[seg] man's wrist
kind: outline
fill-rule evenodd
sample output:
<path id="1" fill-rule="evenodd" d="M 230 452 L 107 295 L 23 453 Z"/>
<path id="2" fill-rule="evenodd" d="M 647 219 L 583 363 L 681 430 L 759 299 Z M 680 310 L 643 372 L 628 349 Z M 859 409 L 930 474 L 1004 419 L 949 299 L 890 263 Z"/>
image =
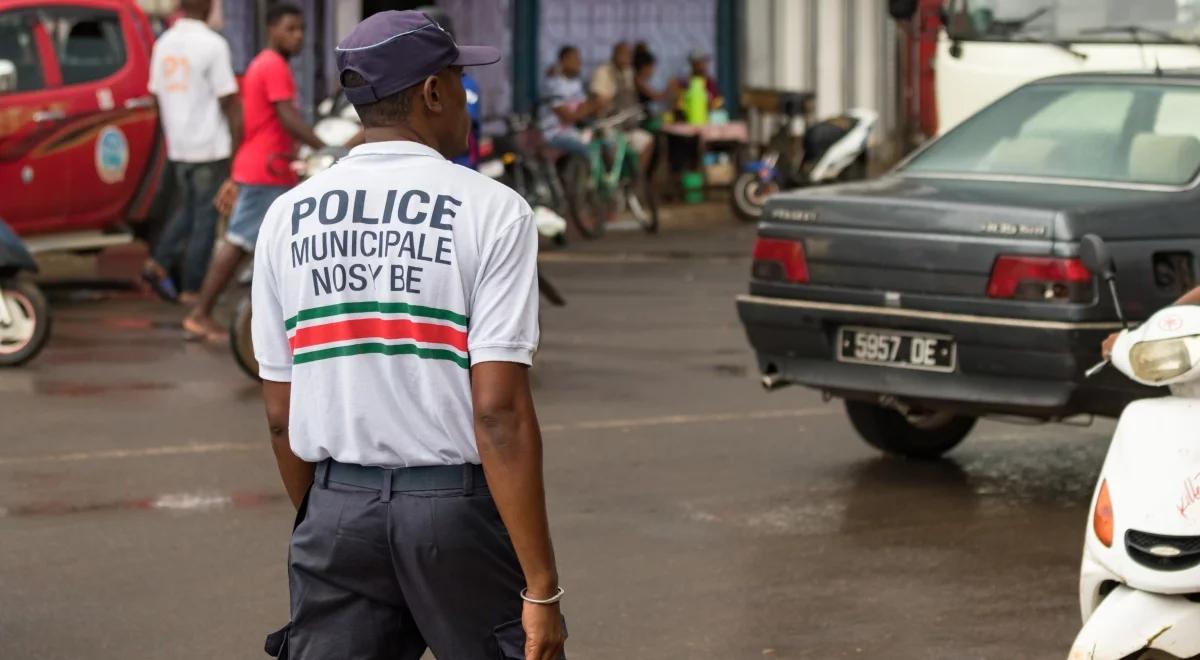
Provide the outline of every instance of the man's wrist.
<path id="1" fill-rule="evenodd" d="M 536 599 L 544 599 L 552 597 L 557 591 L 559 586 L 558 581 L 558 577 L 556 573 L 551 573 L 544 575 L 527 577 L 526 583 L 527 595 Z"/>

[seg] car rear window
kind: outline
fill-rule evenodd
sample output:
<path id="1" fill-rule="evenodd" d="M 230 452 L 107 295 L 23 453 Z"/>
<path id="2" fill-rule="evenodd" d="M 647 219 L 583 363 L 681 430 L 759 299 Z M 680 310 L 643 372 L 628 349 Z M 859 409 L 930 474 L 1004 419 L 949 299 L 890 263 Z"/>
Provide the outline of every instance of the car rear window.
<path id="1" fill-rule="evenodd" d="M 1182 185 L 1196 179 L 1200 164 L 1200 88 L 1184 85 L 1145 83 L 1078 83 L 1035 84 L 1023 87 L 992 104 L 939 139 L 907 163 L 903 171 L 916 174 L 926 173 L 1069 179 L 1136 184 Z"/>
<path id="2" fill-rule="evenodd" d="M 126 59 L 125 43 L 118 14 L 111 11 L 81 7 L 50 7 L 44 11 L 44 22 L 53 41 L 63 79 L 65 85 L 81 84 L 101 80 L 115 74 L 124 66 Z"/>
<path id="3" fill-rule="evenodd" d="M 36 19 L 31 12 L 23 11 L 0 12 L 0 94 L 34 91 L 44 88 L 43 68 L 34 39 L 33 31 Z"/>

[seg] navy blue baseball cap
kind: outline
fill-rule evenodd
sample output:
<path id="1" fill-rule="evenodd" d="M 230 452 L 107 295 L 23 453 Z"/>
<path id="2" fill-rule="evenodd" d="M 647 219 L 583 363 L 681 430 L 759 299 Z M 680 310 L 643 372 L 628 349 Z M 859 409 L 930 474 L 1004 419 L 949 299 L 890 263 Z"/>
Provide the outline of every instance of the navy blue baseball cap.
<path id="1" fill-rule="evenodd" d="M 419 83 L 449 66 L 469 66 L 493 64 L 500 60 L 500 50 L 487 46 L 458 46 L 449 33 L 425 14 L 417 11 L 384 11 L 372 15 L 360 23 L 335 49 L 339 72 L 355 71 L 367 81 L 366 85 L 344 89 L 347 99 L 357 106 L 376 102 Z"/>

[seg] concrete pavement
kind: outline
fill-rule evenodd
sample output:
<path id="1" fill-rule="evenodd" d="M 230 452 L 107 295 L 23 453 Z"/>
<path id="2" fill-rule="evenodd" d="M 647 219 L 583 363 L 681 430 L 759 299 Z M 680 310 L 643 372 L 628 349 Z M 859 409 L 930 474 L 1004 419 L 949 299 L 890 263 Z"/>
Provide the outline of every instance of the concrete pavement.
<path id="1" fill-rule="evenodd" d="M 1076 576 L 1088 500 L 1111 425 L 1026 427 L 985 423 L 947 462 L 919 464 L 881 458 L 856 438 L 836 405 L 798 388 L 763 393 L 731 301 L 745 287 L 752 230 L 710 209 L 703 219 L 681 211 L 656 238 L 624 233 L 548 255 L 542 268 L 569 300 L 566 308 L 543 308 L 544 341 L 534 372 L 539 413 L 545 428 L 549 494 L 571 632 L 570 658 L 1063 658 L 1079 623 Z M 284 554 L 292 516 L 274 472 L 256 387 L 238 371 L 225 347 L 183 344 L 175 327 L 181 311 L 137 295 L 55 295 L 56 332 L 46 353 L 26 370 L 1 372 L 0 495 L 0 658 L 260 658 L 263 635 L 287 620 Z"/>

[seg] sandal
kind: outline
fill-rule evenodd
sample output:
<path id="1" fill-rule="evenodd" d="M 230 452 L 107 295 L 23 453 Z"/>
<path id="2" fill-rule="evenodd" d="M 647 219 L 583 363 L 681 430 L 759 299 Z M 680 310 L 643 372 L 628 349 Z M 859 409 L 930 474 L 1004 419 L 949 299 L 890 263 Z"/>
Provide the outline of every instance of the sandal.
<path id="1" fill-rule="evenodd" d="M 172 303 L 178 302 L 178 292 L 173 281 L 167 275 L 160 276 L 151 270 L 147 269 L 141 273 L 141 279 L 148 284 L 152 291 L 163 300 Z"/>

